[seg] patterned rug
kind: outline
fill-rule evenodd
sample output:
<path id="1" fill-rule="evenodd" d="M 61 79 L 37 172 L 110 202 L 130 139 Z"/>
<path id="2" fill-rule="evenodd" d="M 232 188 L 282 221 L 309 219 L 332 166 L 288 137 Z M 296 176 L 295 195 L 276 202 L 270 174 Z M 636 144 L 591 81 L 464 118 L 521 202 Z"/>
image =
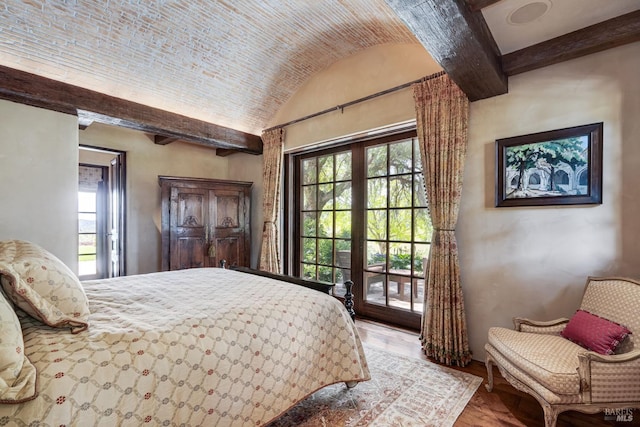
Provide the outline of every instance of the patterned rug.
<path id="1" fill-rule="evenodd" d="M 427 361 L 395 354 L 365 345 L 365 350 L 372 377 L 370 381 L 360 383 L 354 388 L 350 390 L 342 383 L 329 386 L 317 392 L 288 411 L 284 416 L 270 424 L 268 427 L 299 427 L 377 426 L 384 427 L 397 426 L 408 427 L 412 426 L 421 427 L 429 426 L 440 427 L 452 426 L 482 381 L 482 378 L 432 363 Z"/>

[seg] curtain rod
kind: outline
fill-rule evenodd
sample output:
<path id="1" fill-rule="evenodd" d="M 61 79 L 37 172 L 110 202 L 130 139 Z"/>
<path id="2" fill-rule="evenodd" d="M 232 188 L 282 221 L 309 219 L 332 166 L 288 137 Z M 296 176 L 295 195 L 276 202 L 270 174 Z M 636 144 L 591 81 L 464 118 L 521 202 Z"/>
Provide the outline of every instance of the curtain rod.
<path id="1" fill-rule="evenodd" d="M 445 74 L 444 70 L 422 78 L 385 90 L 343 104 L 301 117 L 263 130 L 264 132 L 279 128 L 283 128 L 287 126 L 338 110 L 342 111 L 347 107 L 384 95 L 406 88 L 416 83 L 433 79 L 441 76 Z"/>

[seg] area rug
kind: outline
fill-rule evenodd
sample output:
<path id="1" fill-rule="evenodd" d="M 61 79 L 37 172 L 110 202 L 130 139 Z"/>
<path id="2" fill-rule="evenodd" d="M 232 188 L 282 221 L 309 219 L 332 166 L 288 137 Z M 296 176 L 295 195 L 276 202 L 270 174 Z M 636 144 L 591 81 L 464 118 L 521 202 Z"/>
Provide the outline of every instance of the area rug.
<path id="1" fill-rule="evenodd" d="M 365 351 L 372 377 L 370 381 L 359 383 L 354 389 L 349 389 L 342 383 L 323 388 L 295 406 L 279 419 L 271 423 L 268 427 L 338 427 L 373 426 L 386 427 L 397 426 L 408 427 L 413 426 L 420 427 L 431 426 L 443 427 L 452 426 L 481 383 L 482 378 L 416 358 L 411 358 L 365 345 Z"/>

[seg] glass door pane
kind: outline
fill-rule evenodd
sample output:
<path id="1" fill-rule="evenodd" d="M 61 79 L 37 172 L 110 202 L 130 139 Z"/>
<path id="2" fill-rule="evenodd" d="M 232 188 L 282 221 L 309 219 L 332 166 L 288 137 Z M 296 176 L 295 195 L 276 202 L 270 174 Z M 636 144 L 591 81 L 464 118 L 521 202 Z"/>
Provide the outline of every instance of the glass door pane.
<path id="1" fill-rule="evenodd" d="M 427 210 L 420 164 L 420 155 L 414 137 L 402 140 L 370 146 L 365 149 L 365 158 L 367 159 L 366 180 L 365 222 L 366 226 L 366 254 L 364 262 L 365 280 L 365 302 L 376 306 L 418 314 L 422 314 L 424 294 L 424 266 L 428 251 L 431 234 L 431 226 Z"/>
<path id="2" fill-rule="evenodd" d="M 341 296 L 345 294 L 344 281 L 351 279 L 352 197 L 352 152 L 346 151 L 326 155 L 309 157 L 301 160 L 301 187 L 299 191 L 302 202 L 300 216 L 299 232 L 300 238 L 300 271 L 302 277 L 336 283 L 335 294 Z"/>
<path id="3" fill-rule="evenodd" d="M 96 202 L 98 193 L 90 191 L 82 191 L 78 193 L 78 236 L 79 276 L 93 276 L 97 274 L 97 229 L 96 214 L 97 206 Z"/>

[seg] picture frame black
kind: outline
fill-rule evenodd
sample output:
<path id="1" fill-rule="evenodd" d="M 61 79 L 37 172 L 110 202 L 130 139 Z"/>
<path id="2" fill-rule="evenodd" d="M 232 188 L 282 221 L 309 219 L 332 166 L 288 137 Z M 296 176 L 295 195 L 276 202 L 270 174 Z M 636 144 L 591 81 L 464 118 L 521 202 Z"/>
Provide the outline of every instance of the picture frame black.
<path id="1" fill-rule="evenodd" d="M 603 122 L 589 124 L 495 140 L 496 154 L 496 207 L 537 206 L 590 204 L 602 204 L 602 171 Z"/>

